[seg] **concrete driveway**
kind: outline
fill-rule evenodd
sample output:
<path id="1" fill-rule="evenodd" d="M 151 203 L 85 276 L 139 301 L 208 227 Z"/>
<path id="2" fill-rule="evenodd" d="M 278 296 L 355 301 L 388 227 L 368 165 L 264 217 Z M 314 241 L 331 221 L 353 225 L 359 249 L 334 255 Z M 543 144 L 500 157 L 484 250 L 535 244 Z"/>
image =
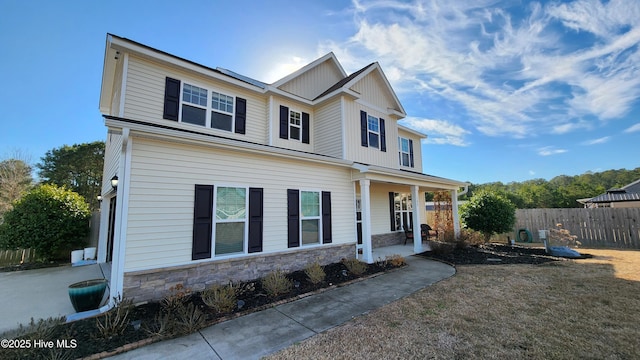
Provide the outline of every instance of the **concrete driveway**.
<path id="1" fill-rule="evenodd" d="M 68 285 L 81 281 L 106 277 L 98 264 L 75 267 L 69 265 L 60 267 L 0 273 L 0 333 L 17 328 L 21 324 L 27 325 L 32 317 L 36 320 L 64 316 L 75 313 L 68 296 Z"/>

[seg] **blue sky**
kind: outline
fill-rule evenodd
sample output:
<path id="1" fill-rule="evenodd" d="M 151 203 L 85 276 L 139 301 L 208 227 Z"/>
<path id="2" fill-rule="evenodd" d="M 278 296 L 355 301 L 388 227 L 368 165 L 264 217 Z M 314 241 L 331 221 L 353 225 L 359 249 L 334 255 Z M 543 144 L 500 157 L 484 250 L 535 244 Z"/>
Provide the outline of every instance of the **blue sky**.
<path id="1" fill-rule="evenodd" d="M 374 61 L 378 60 L 409 116 L 401 123 L 429 135 L 422 145 L 425 173 L 474 183 L 519 181 L 640 166 L 640 0 L 587 0 L 542 2 L 473 0 L 385 1 L 244 1 L 57 1 L 1 0 L 0 5 L 0 54 L 2 59 L 0 97 L 0 160 L 18 151 L 29 155 L 34 164 L 51 148 L 104 139 L 106 134 L 98 105 L 106 32 L 110 32 L 211 67 L 222 67 L 270 83 L 332 50 L 349 74 Z"/>

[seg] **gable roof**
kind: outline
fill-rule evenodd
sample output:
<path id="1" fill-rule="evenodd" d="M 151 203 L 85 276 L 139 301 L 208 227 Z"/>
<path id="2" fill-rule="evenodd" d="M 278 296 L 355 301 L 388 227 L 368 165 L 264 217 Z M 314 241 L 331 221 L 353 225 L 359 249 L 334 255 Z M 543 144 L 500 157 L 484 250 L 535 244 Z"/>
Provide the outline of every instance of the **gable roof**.
<path id="1" fill-rule="evenodd" d="M 606 203 L 613 202 L 636 201 L 640 201 L 640 179 L 628 184 L 621 188 L 616 188 L 610 189 L 605 193 L 597 196 L 586 201 L 588 203 Z"/>
<path id="2" fill-rule="evenodd" d="M 273 83 L 271 86 L 278 88 L 284 85 L 294 79 L 315 68 L 328 61 L 334 67 L 341 73 L 343 77 L 348 76 L 332 51 L 318 59 L 304 66 L 296 71 Z"/>
<path id="3" fill-rule="evenodd" d="M 343 91 L 351 93 L 354 92 L 350 88 L 352 87 L 362 79 L 370 74 L 375 73 L 379 74 L 392 98 L 392 101 L 395 105 L 396 109 L 388 109 L 396 113 L 401 118 L 406 116 L 406 113 L 396 94 L 380 66 L 378 62 L 374 62 L 351 74 L 338 82 L 314 99 L 314 101 L 320 101 L 325 97 L 331 96 L 337 92 Z"/>

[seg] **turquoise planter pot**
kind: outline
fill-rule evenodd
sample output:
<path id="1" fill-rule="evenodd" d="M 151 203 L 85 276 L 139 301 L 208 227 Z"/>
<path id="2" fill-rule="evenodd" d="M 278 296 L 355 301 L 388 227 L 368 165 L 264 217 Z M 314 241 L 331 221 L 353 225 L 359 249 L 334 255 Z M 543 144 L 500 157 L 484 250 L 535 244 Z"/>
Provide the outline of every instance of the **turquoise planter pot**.
<path id="1" fill-rule="evenodd" d="M 87 280 L 72 284 L 68 286 L 69 297 L 74 308 L 78 312 L 98 309 L 106 291 L 107 283 L 107 279 L 94 279 L 92 280 Z"/>

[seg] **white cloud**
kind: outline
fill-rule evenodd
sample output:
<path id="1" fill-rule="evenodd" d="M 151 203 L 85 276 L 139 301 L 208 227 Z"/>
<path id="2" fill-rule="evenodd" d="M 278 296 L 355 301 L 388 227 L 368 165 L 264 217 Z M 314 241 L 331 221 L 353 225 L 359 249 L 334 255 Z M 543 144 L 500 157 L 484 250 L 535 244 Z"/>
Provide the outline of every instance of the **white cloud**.
<path id="1" fill-rule="evenodd" d="M 445 144 L 457 146 L 467 146 L 469 145 L 465 138 L 470 132 L 457 125 L 447 121 L 443 120 L 424 119 L 412 117 L 409 117 L 399 122 L 402 125 L 413 129 L 428 135 L 426 142 L 434 144 Z"/>
<path id="2" fill-rule="evenodd" d="M 563 149 L 558 149 L 552 146 L 547 146 L 538 149 L 538 154 L 542 156 L 549 156 L 565 153 L 569 150 Z"/>
<path id="3" fill-rule="evenodd" d="M 612 139 L 611 138 L 610 136 L 607 136 L 603 137 L 586 141 L 581 144 L 586 145 L 588 145 L 586 146 L 593 145 L 602 144 L 607 142 Z"/>
<path id="4" fill-rule="evenodd" d="M 637 123 L 628 128 L 624 130 L 625 133 L 629 133 L 636 132 L 640 131 L 640 123 Z"/>
<path id="5" fill-rule="evenodd" d="M 326 43 L 321 46 L 331 45 L 342 62 L 343 54 L 354 71 L 372 60 L 380 62 L 398 94 L 427 93 L 431 99 L 439 99 L 453 108 L 461 109 L 471 125 L 484 134 L 495 136 L 503 135 L 522 138 L 547 133 L 562 134 L 594 126 L 594 122 L 615 120 L 627 114 L 640 95 L 640 25 L 640 0 L 613 0 L 603 3 L 597 0 L 576 0 L 569 3 L 543 5 L 531 2 L 524 8 L 511 2 L 490 0 L 480 1 L 417 0 L 413 2 L 386 0 L 354 0 L 353 8 L 356 30 L 353 36 L 343 42 Z M 414 115 L 430 117 L 428 112 Z"/>

